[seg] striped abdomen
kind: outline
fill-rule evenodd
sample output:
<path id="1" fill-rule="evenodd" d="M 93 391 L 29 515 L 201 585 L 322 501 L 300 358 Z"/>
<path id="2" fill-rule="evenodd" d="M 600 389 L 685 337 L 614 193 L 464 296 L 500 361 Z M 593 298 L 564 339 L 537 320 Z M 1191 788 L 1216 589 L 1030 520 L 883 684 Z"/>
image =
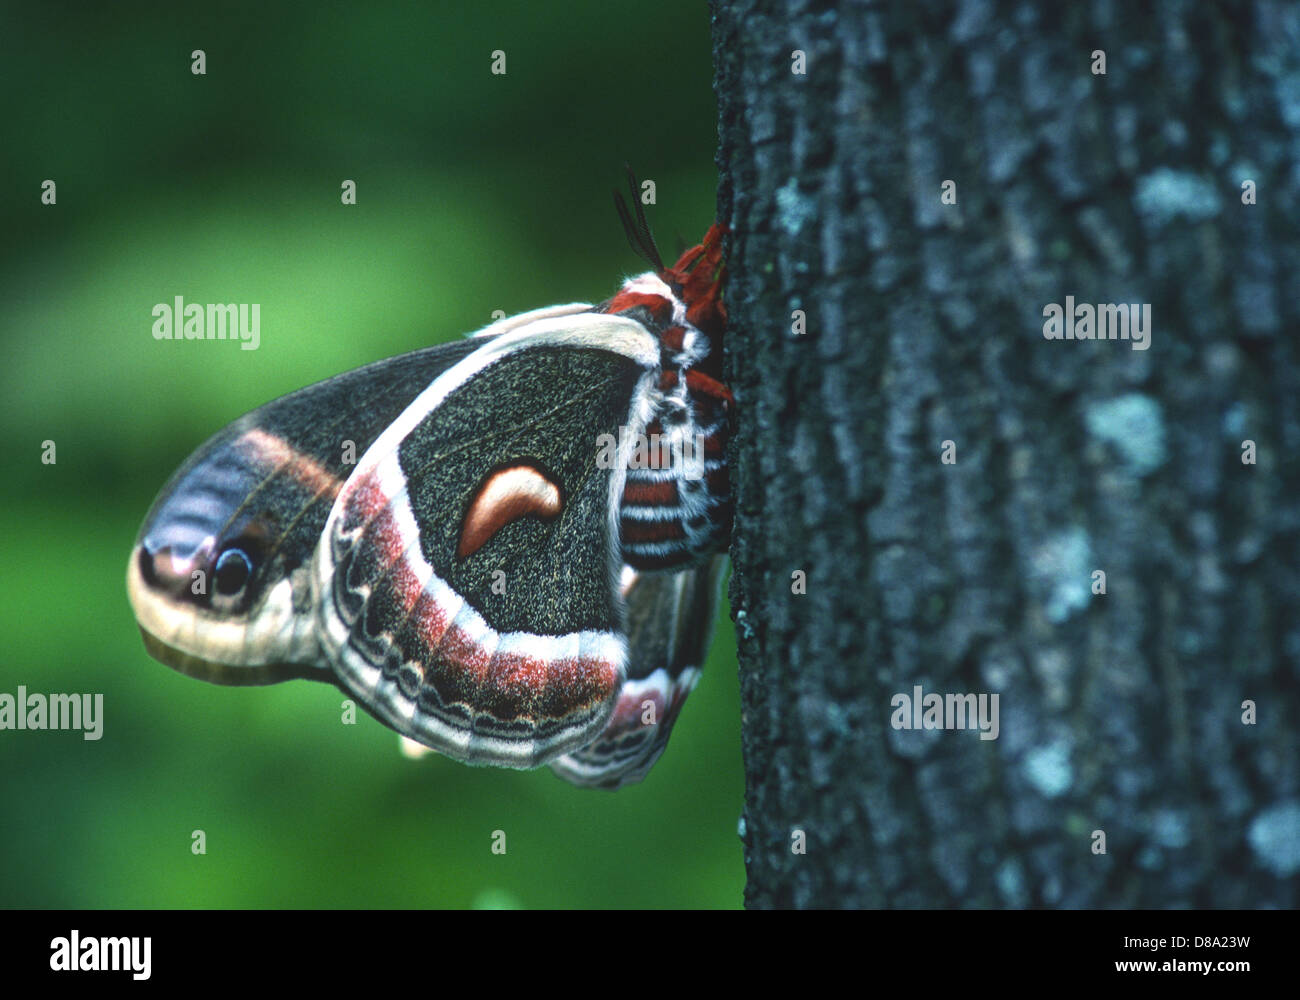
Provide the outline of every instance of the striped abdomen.
<path id="1" fill-rule="evenodd" d="M 666 420 L 652 421 L 630 457 L 620 512 L 621 540 L 624 561 L 638 569 L 667 568 L 691 563 L 727 548 L 731 514 L 728 472 L 725 463 L 727 416 L 724 401 L 690 392 L 690 411 L 672 410 L 678 421 L 665 427 Z"/>

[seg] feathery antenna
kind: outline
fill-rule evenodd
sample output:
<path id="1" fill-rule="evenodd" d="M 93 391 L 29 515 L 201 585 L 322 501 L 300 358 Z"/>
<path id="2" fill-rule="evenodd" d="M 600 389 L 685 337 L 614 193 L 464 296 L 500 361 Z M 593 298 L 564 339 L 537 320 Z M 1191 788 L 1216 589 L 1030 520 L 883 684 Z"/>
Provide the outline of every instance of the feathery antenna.
<path id="1" fill-rule="evenodd" d="M 630 166 L 625 164 L 633 208 L 629 208 L 618 191 L 614 190 L 614 202 L 630 246 L 637 255 L 648 262 L 657 271 L 664 271 L 664 265 L 646 218 L 643 205 L 640 198 L 639 185 Z"/>

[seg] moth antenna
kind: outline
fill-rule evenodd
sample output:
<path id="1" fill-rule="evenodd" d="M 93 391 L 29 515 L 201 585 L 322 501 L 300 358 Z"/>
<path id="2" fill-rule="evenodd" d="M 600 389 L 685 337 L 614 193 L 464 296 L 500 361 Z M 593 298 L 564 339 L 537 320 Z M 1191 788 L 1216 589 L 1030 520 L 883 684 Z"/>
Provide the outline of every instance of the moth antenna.
<path id="1" fill-rule="evenodd" d="M 620 192 L 614 190 L 613 195 L 614 205 L 621 221 L 628 242 L 634 252 L 640 257 L 645 258 L 645 252 L 639 241 L 639 235 L 636 230 L 631 214 Z"/>
<path id="2" fill-rule="evenodd" d="M 652 262 L 656 264 L 656 270 L 664 270 L 663 262 L 644 211 L 644 205 L 640 197 L 640 187 L 630 166 L 625 164 L 634 200 L 637 221 L 643 238 L 643 243 L 652 253 Z"/>
<path id="3" fill-rule="evenodd" d="M 650 229 L 639 194 L 639 186 L 630 165 L 625 164 L 631 197 L 634 207 L 630 211 L 618 190 L 614 190 L 614 202 L 627 238 L 631 247 L 636 254 L 653 266 L 656 271 L 665 270 L 661 256 Z"/>

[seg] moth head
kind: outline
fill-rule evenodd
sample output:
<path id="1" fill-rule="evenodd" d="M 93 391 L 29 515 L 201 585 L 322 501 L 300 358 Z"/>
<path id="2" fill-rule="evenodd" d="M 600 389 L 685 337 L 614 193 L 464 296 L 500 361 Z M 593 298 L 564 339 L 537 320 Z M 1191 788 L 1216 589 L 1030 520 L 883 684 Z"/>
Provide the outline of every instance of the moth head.
<path id="1" fill-rule="evenodd" d="M 685 305 L 687 322 L 709 335 L 715 344 L 725 329 L 727 318 L 722 292 L 725 279 L 725 266 L 722 255 L 722 244 L 727 229 L 716 222 L 710 227 L 701 243 L 684 251 L 674 266 L 659 271 L 659 276 Z"/>
<path id="2" fill-rule="evenodd" d="M 627 171 L 632 207 L 628 207 L 619 192 L 614 191 L 614 202 L 629 243 L 635 253 L 652 266 L 654 275 L 668 287 L 675 305 L 683 305 L 685 321 L 706 334 L 716 347 L 725 329 L 727 318 L 721 294 L 726 275 L 721 246 L 728 229 L 714 222 L 699 245 L 685 249 L 671 267 L 665 266 L 650 229 L 639 194 L 639 184 L 629 166 Z M 637 278 L 625 284 L 624 292 L 635 289 Z"/>

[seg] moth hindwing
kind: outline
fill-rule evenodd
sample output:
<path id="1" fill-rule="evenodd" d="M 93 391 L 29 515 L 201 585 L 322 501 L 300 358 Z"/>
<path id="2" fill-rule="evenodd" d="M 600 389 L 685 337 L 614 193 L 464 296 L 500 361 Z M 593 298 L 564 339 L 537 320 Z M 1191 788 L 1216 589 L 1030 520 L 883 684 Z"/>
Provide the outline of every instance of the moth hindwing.
<path id="1" fill-rule="evenodd" d="M 302 677 L 334 682 L 395 731 L 464 762 L 522 768 L 546 764 L 575 784 L 612 787 L 641 779 L 660 754 L 705 653 L 731 513 L 724 450 L 731 398 L 717 376 L 722 331 L 720 228 L 673 266 L 633 277 L 606 304 L 555 306 L 499 321 L 473 337 L 372 364 L 280 398 L 230 424 L 195 452 L 164 487 L 145 520 L 128 565 L 128 592 L 149 653 L 180 671 L 221 684 L 261 684 Z"/>

